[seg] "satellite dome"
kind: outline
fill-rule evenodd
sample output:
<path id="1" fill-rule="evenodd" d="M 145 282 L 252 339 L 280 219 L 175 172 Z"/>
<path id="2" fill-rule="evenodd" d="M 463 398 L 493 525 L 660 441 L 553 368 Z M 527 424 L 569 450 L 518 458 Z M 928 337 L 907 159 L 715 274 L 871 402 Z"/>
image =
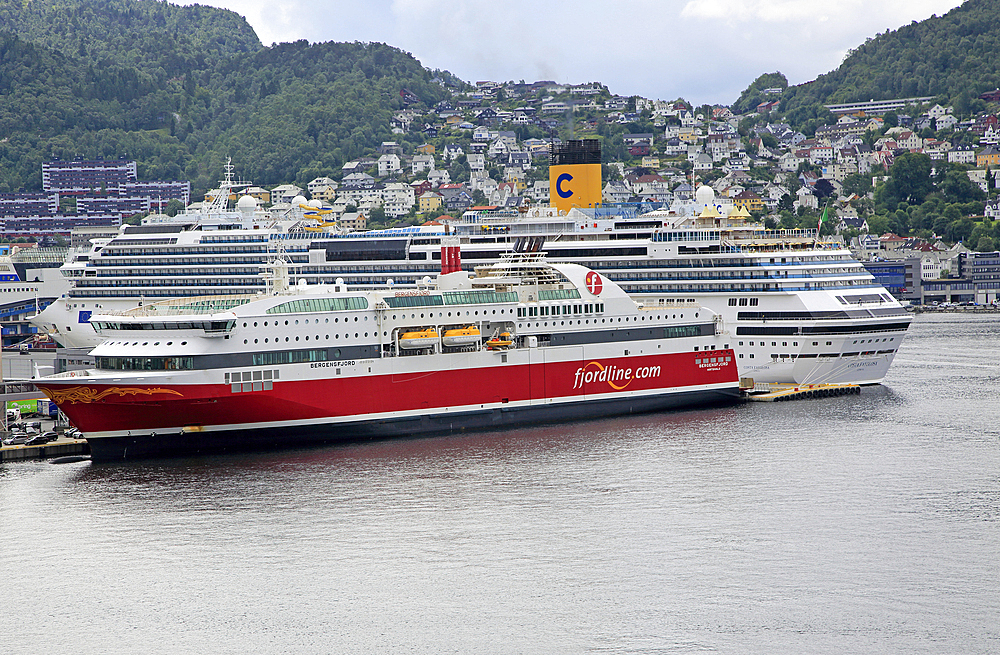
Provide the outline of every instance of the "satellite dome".
<path id="1" fill-rule="evenodd" d="M 319 199 L 315 198 L 314 199 L 310 199 L 307 204 L 309 206 L 317 209 L 322 207 L 322 203 Z"/>
<path id="2" fill-rule="evenodd" d="M 239 198 L 236 206 L 238 211 L 243 211 L 248 210 L 252 211 L 256 210 L 257 204 L 256 199 L 249 195 L 244 195 Z"/>
<path id="3" fill-rule="evenodd" d="M 304 204 L 307 202 L 304 196 L 298 195 L 293 198 L 292 203 L 291 203 L 293 207 Z"/>
<path id="4" fill-rule="evenodd" d="M 715 192 L 710 186 L 702 185 L 696 190 L 696 200 L 698 204 L 705 205 L 714 204 L 715 198 Z"/>

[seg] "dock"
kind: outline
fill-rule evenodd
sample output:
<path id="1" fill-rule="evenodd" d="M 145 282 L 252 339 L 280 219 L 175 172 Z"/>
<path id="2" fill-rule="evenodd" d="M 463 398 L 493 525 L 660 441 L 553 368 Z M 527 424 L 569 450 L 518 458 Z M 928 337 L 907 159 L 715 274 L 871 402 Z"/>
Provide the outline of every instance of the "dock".
<path id="1" fill-rule="evenodd" d="M 52 458 L 73 455 L 86 455 L 90 453 L 89 445 L 85 439 L 70 439 L 62 437 L 56 440 L 43 445 L 33 446 L 18 445 L 4 446 L 0 447 L 0 463 L 4 462 L 37 459 Z"/>
<path id="2" fill-rule="evenodd" d="M 857 384 L 811 384 L 805 385 L 783 384 L 759 384 L 743 390 L 745 399 L 756 402 L 775 402 L 823 398 L 850 395 L 860 394 L 862 388 Z"/>

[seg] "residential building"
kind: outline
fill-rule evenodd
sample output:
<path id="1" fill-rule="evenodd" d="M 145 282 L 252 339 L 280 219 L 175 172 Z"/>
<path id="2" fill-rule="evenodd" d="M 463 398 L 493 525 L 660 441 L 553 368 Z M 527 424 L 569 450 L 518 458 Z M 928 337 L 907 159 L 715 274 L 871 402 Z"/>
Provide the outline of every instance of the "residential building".
<path id="1" fill-rule="evenodd" d="M 378 169 L 378 175 L 381 177 L 398 174 L 401 170 L 401 165 L 399 156 L 396 153 L 382 154 L 377 161 Z"/>

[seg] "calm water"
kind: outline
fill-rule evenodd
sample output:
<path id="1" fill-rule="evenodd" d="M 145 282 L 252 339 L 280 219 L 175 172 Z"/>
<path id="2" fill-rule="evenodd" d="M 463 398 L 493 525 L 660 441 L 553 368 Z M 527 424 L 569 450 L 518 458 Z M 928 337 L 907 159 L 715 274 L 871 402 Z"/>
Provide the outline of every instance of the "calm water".
<path id="1" fill-rule="evenodd" d="M 518 430 L 222 458 L 112 465 L 24 463 L 0 466 L 0 528 L 2 532 L 0 652 L 19 653 L 843 653 L 1000 653 L 1000 317 L 918 316 L 883 387 L 866 388 L 860 396 L 659 415 Z"/>

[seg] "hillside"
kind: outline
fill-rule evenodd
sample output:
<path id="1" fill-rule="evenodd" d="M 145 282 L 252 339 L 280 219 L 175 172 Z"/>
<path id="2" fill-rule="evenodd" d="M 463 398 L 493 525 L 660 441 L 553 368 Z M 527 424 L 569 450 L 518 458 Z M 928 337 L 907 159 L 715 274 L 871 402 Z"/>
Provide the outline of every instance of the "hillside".
<path id="1" fill-rule="evenodd" d="M 230 154 L 240 173 L 263 185 L 306 180 L 371 150 L 390 137 L 391 114 L 405 105 L 398 92 L 407 88 L 425 104 L 439 101 L 447 93 L 431 79 L 431 73 L 409 54 L 383 44 L 295 42 L 264 48 L 243 18 L 228 11 L 201 6 L 187 7 L 137 0 L 57 0 L 16 2 L 1 0 L 0 19 L 0 37 L 0 191 L 40 188 L 40 163 L 50 158 L 133 158 L 139 162 L 141 179 L 191 178 L 195 189 L 205 190 L 212 185 Z"/>
<path id="2" fill-rule="evenodd" d="M 942 16 L 910 24 L 870 39 L 852 51 L 838 68 L 808 83 L 791 87 L 782 95 L 781 110 L 792 124 L 800 127 L 823 113 L 821 105 L 878 99 L 927 96 L 938 96 L 961 113 L 968 111 L 972 100 L 979 94 L 1000 87 L 1000 69 L 995 65 L 1000 57 L 1000 0 L 967 0 L 964 4 Z"/>

